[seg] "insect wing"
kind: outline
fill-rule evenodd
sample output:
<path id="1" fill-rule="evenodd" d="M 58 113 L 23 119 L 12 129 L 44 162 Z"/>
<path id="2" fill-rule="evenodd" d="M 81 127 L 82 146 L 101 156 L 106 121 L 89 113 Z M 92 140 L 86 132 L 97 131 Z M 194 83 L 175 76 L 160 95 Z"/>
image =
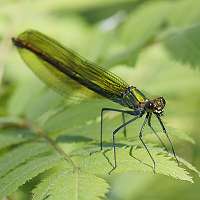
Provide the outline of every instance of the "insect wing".
<path id="1" fill-rule="evenodd" d="M 68 96 L 71 92 L 79 94 L 81 96 L 87 96 L 92 94 L 91 90 L 102 96 L 106 97 L 115 102 L 122 104 L 122 96 L 123 92 L 127 89 L 128 85 L 127 83 L 112 73 L 82 58 L 77 54 L 71 50 L 64 47 L 56 41 L 41 33 L 33 30 L 29 30 L 19 35 L 17 38 L 13 39 L 14 44 L 18 47 L 19 52 L 21 56 L 26 63 L 38 77 L 48 85 L 59 93 L 65 96 Z"/>

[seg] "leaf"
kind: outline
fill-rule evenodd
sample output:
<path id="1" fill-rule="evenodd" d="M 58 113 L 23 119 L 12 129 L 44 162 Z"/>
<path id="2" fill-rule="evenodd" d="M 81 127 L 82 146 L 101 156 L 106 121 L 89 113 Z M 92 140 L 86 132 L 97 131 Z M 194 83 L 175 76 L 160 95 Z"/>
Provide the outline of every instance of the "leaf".
<path id="1" fill-rule="evenodd" d="M 56 154 L 52 154 L 44 156 L 38 157 L 37 157 L 23 165 L 19 166 L 2 178 L 0 180 L 0 198 L 2 198 L 14 192 L 18 187 L 22 185 L 27 181 L 31 179 L 41 173 L 48 169 L 49 169 L 57 164 L 60 159 L 60 157 Z"/>
<path id="2" fill-rule="evenodd" d="M 59 171 L 61 174 L 60 169 L 60 167 L 57 168 L 59 169 L 56 169 L 52 168 L 52 172 L 50 172 L 49 176 L 48 176 L 42 180 L 41 181 L 33 190 L 32 193 L 33 191 L 33 200 L 42 200 L 49 196 L 50 194 L 49 195 L 49 190 L 50 190 L 52 186 L 53 188 L 55 184 L 54 183 L 57 177 L 58 177 Z M 66 170 L 65 168 L 64 172 Z"/>
<path id="3" fill-rule="evenodd" d="M 6 148 L 6 147 L 17 144 L 33 139 L 35 136 L 30 130 L 26 129 L 23 129 L 13 128 L 11 129 L 0 129 L 0 149 Z"/>
<path id="4" fill-rule="evenodd" d="M 189 135 L 189 133 L 183 130 L 181 130 L 176 127 L 168 125 L 166 121 L 164 119 L 163 122 L 165 123 L 165 127 L 168 133 L 174 142 L 174 138 L 176 142 L 180 142 L 184 141 L 189 142 L 193 144 L 195 144 L 195 142 L 193 138 Z M 160 126 L 155 119 L 152 119 L 152 122 L 154 129 L 161 138 L 161 139 L 167 143 L 168 143 L 166 135 L 162 131 Z M 158 143 L 158 139 L 155 136 L 151 130 L 147 130 L 149 131 L 147 132 L 151 134 L 145 134 L 145 140 L 149 142 Z"/>
<path id="5" fill-rule="evenodd" d="M 44 85 L 40 82 L 35 80 L 36 78 L 35 76 L 34 79 L 28 79 L 28 83 L 27 81 L 23 81 L 15 85 L 17 86 L 14 92 L 8 102 L 8 111 L 10 115 L 18 115 L 18 116 L 23 114 L 26 112 L 26 108 L 30 106 L 30 102 L 34 96 L 38 96 L 38 95 L 44 87 Z M 31 90 L 29 89 L 32 88 Z"/>
<path id="6" fill-rule="evenodd" d="M 171 11 L 169 16 L 168 17 L 170 26 L 178 27 L 182 27 L 194 24 L 198 24 L 199 23 L 200 15 L 199 11 L 200 9 L 200 3 L 199 1 L 195 1 L 181 0 L 183 1 L 179 1 L 173 2 L 173 8 Z M 188 12 L 188 11 L 192 11 L 193 12 Z M 183 14 L 183 13 L 187 13 L 188 14 Z"/>
<path id="7" fill-rule="evenodd" d="M 121 43 L 117 49 L 119 49 L 118 52 L 112 48 L 109 49 L 107 58 L 105 59 L 107 65 L 127 64 L 131 66 L 135 64 L 137 59 L 138 55 L 143 47 L 153 40 L 157 33 L 161 30 L 164 23 L 167 17 L 171 7 L 171 3 L 167 2 L 151 2 L 139 7 L 136 11 L 134 10 L 130 13 L 125 22 L 120 29 L 120 33 L 119 38 L 116 39 L 115 43 Z"/>
<path id="8" fill-rule="evenodd" d="M 192 165 L 188 162 L 181 158 L 178 159 L 189 169 L 198 174 L 199 178 L 200 176 L 200 172 Z"/>
<path id="9" fill-rule="evenodd" d="M 15 148 L 4 154 L 0 157 L 0 177 L 1 177 L 7 174 L 10 170 L 14 169 L 21 164 L 25 163 L 28 159 L 30 159 L 39 154 L 46 153 L 50 151 L 51 150 L 47 144 L 45 143 L 37 143 L 33 142 L 35 143 L 29 143 Z"/>
<path id="10" fill-rule="evenodd" d="M 188 134 L 190 133 L 185 132 L 182 130 L 180 130 L 175 127 L 167 126 L 167 128 L 168 132 L 176 138 L 182 140 L 189 142 L 193 144 L 195 144 L 195 140 Z"/>
<path id="11" fill-rule="evenodd" d="M 185 28 L 180 28 L 172 29 L 161 36 L 161 41 L 168 51 L 171 56 L 176 60 L 183 63 L 184 64 L 189 64 L 194 67 L 199 67 L 200 65 L 200 37 L 199 39 L 200 31 L 200 25 L 195 25 Z"/>
<path id="12" fill-rule="evenodd" d="M 52 188 L 51 196 L 47 199 L 57 200 L 64 199 L 78 200 L 77 199 L 83 200 L 87 200 L 88 198 L 88 193 L 93 200 L 100 200 L 102 196 L 103 198 L 106 192 L 108 192 L 108 184 L 102 179 L 90 174 L 87 174 L 76 171 L 75 173 L 71 172 L 71 173 L 64 174 L 58 180 L 60 185 L 61 186 Z"/>
<path id="13" fill-rule="evenodd" d="M 147 41 L 153 37 L 160 31 L 161 27 L 165 21 L 165 20 L 169 13 L 171 8 L 171 3 L 167 2 L 150 2 L 140 7 L 134 12 L 131 13 L 125 23 L 121 28 L 121 34 L 122 40 L 127 43 L 126 44 L 130 45 L 134 45 L 140 43 L 144 44 L 143 43 Z"/>
<path id="14" fill-rule="evenodd" d="M 143 1 L 131 0 L 133 1 L 128 0 L 120 1 L 116 1 L 110 0 L 108 1 L 103 0 L 99 1 L 84 1 L 83 5 L 80 1 L 77 7 L 77 5 L 72 3 L 66 5 L 68 6 L 59 6 L 56 10 L 54 7 L 53 11 L 56 15 L 60 16 L 60 14 L 63 18 L 63 15 L 67 17 L 67 13 L 72 12 L 81 15 L 84 19 L 86 21 L 92 24 L 97 23 L 113 15 L 122 10 L 125 11 L 129 11 L 133 9 L 134 9 L 141 4 L 143 4 Z"/>
<path id="15" fill-rule="evenodd" d="M 108 191 L 109 186 L 108 185 L 104 179 L 100 178 L 97 177 L 91 174 L 85 173 L 78 169 L 76 171 L 70 170 L 67 167 L 63 168 L 61 167 L 57 172 L 51 175 L 44 180 L 33 190 L 34 196 L 33 195 L 33 200 L 40 200 L 44 199 L 53 200 L 67 199 L 74 200 L 87 200 L 88 198 L 88 194 L 90 199 L 99 200 L 103 198 Z"/>
<path id="16" fill-rule="evenodd" d="M 127 149 L 117 148 L 117 168 L 111 173 L 116 174 L 132 171 L 153 173 L 152 167 L 152 162 L 149 156 L 146 151 L 142 148 L 134 149 L 132 153 L 133 157 L 129 156 L 129 151 L 131 150 Z M 183 168 L 177 165 L 177 164 L 173 159 L 172 161 L 173 155 L 167 155 L 162 150 L 156 149 L 155 147 L 149 149 L 156 163 L 156 174 L 160 174 L 170 176 L 176 179 L 188 181 L 193 182 L 192 178 L 187 171 Z M 105 155 L 101 153 L 96 153 L 91 156 L 85 156 L 85 158 L 78 157 L 77 159 L 80 160 L 80 165 L 82 169 L 98 175 L 105 176 L 112 168 L 111 163 L 113 163 L 113 151 L 108 151 Z"/>
<path id="17" fill-rule="evenodd" d="M 74 134 L 79 135 L 84 135 L 96 137 L 99 132 L 99 128 L 100 123 L 98 120 L 102 107 L 112 107 L 113 103 L 112 102 L 108 102 L 108 100 L 95 100 L 97 101 L 92 100 L 88 100 L 81 103 L 82 104 L 72 105 L 63 110 L 52 117 L 44 124 L 45 130 L 61 134 L 67 134 L 69 133 L 70 135 Z"/>
<path id="18" fill-rule="evenodd" d="M 28 118 L 33 120 L 37 119 L 46 112 L 47 112 L 51 109 L 53 109 L 59 105 L 63 105 L 64 98 L 63 98 L 59 95 L 50 89 L 49 89 L 46 87 L 45 87 L 42 92 L 38 95 L 33 96 L 29 102 L 25 109 L 25 114 Z"/>

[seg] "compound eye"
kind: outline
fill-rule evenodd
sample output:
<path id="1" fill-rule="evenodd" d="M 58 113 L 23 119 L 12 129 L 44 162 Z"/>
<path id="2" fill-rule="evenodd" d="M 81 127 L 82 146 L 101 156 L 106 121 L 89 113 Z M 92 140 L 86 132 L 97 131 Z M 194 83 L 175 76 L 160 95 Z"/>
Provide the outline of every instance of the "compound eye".
<path id="1" fill-rule="evenodd" d="M 154 110 L 154 104 L 153 103 L 149 101 L 148 103 L 147 101 L 146 108 L 149 110 Z"/>
<path id="2" fill-rule="evenodd" d="M 149 108 L 152 108 L 150 109 L 154 108 L 154 107 L 153 103 L 149 102 Z"/>

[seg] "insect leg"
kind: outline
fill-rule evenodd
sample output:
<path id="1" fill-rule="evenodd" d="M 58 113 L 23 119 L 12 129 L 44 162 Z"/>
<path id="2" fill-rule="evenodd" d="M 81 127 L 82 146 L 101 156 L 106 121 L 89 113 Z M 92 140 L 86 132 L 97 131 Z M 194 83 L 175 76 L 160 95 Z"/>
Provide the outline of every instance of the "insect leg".
<path id="1" fill-rule="evenodd" d="M 147 166 L 152 168 L 152 166 L 135 157 L 133 154 L 133 148 L 134 148 L 132 145 L 129 151 L 129 155 L 136 160 L 141 163 Z M 137 148 L 136 146 L 135 150 Z"/>
<path id="2" fill-rule="evenodd" d="M 176 159 L 178 166 L 179 164 L 179 162 L 175 152 L 175 150 L 173 146 L 173 144 L 167 132 L 161 119 L 159 115 L 156 115 L 156 117 L 157 117 L 160 124 L 162 128 L 162 129 L 166 136 L 171 146 L 172 151 L 175 159 Z"/>
<path id="3" fill-rule="evenodd" d="M 124 126 L 123 132 L 125 139 L 127 137 L 126 126 Z M 122 122 L 124 125 L 125 121 L 125 114 L 126 113 L 122 112 Z"/>
<path id="4" fill-rule="evenodd" d="M 100 136 L 100 148 L 102 151 L 103 147 L 103 115 L 104 111 L 120 112 L 122 113 L 122 118 L 123 116 L 123 114 L 126 113 L 130 114 L 131 111 L 126 111 L 118 109 L 108 108 L 102 108 L 101 113 L 101 121 Z M 123 122 L 124 124 L 124 120 L 125 120 L 124 118 Z"/>
<path id="5" fill-rule="evenodd" d="M 116 169 L 117 165 L 116 156 L 116 147 L 115 140 L 115 136 L 118 131 L 134 121 L 140 117 L 141 116 L 137 116 L 133 118 L 123 124 L 114 130 L 112 135 L 113 145 L 113 149 L 114 161 L 114 165 L 112 169 L 111 169 L 109 173 L 110 175 L 112 171 Z"/>
<path id="6" fill-rule="evenodd" d="M 154 128 L 152 127 L 151 122 L 152 113 L 150 113 L 148 120 L 148 125 L 156 136 L 160 142 L 161 144 L 167 152 L 169 152 L 166 146 L 160 137 L 156 132 Z"/>
<path id="7" fill-rule="evenodd" d="M 154 161 L 153 157 L 150 152 L 147 146 L 143 140 L 143 130 L 145 125 L 146 125 L 149 115 L 149 114 L 148 112 L 141 127 L 139 135 L 139 138 L 145 148 L 151 159 L 153 163 L 153 171 L 155 174 L 155 159 Z"/>

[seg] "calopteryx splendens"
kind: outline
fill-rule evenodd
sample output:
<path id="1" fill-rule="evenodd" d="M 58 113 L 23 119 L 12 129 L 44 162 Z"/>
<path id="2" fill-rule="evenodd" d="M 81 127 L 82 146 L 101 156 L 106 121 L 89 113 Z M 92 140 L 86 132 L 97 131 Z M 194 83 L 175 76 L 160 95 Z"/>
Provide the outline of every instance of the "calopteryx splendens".
<path id="1" fill-rule="evenodd" d="M 152 127 L 151 122 L 152 115 L 156 116 L 157 119 L 171 146 L 174 157 L 178 162 L 173 145 L 165 128 L 161 118 L 166 102 L 163 97 L 152 99 L 147 98 L 143 93 L 134 86 L 129 85 L 119 77 L 113 73 L 81 57 L 76 53 L 68 48 L 64 47 L 55 40 L 35 30 L 29 30 L 24 32 L 17 37 L 12 39 L 13 43 L 18 49 L 22 58 L 38 77 L 48 85 L 53 88 L 58 92 L 64 92 L 64 85 L 70 85 L 70 87 L 83 88 L 88 89 L 129 109 L 126 110 L 109 108 L 102 108 L 101 115 L 100 149 L 103 149 L 102 141 L 103 125 L 103 113 L 106 111 L 118 112 L 122 114 L 123 123 L 113 131 L 112 136 L 114 159 L 114 163 L 113 168 L 110 173 L 117 167 L 116 154 L 115 134 L 124 127 L 124 134 L 126 134 L 126 126 L 145 115 L 144 120 L 139 133 L 139 138 L 150 157 L 153 163 L 153 169 L 155 173 L 155 161 L 143 139 L 143 129 L 146 124 L 151 128 L 163 145 L 162 141 Z M 130 120 L 125 121 L 124 113 L 133 116 Z M 57 86 L 61 84 L 61 87 Z"/>

